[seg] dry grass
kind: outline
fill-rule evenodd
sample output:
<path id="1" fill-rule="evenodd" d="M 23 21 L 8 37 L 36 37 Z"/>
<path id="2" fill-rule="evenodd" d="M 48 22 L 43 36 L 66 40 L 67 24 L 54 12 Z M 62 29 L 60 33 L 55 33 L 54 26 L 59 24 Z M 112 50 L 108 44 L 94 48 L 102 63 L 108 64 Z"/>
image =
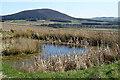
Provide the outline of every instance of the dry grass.
<path id="1" fill-rule="evenodd" d="M 29 29 L 28 29 L 25 31 L 20 30 L 16 30 L 10 35 L 12 36 L 7 37 L 9 36 L 3 36 L 3 39 L 10 38 L 26 37 L 29 38 L 43 40 L 50 41 L 55 42 L 53 41 L 62 42 L 71 43 L 85 45 L 87 44 L 93 46 L 99 46 L 103 45 L 106 46 L 108 45 L 112 47 L 116 42 L 118 45 L 118 35 L 119 37 L 118 33 L 111 32 L 93 31 L 95 32 L 87 31 L 82 31 L 74 30 L 76 31 L 72 30 L 74 31 L 68 30 L 53 29 L 49 29 L 49 28 L 45 30 L 34 31 Z"/>
<path id="2" fill-rule="evenodd" d="M 30 73 L 48 72 L 62 72 L 70 70 L 77 70 L 86 69 L 93 66 L 99 66 L 108 64 L 113 63 L 116 61 L 120 61 L 120 55 L 119 51 L 120 51 L 118 46 L 117 44 L 114 52 L 112 49 L 108 48 L 100 48 L 96 50 L 95 50 L 91 48 L 86 55 L 86 53 L 79 54 L 75 53 L 71 54 L 66 54 L 54 55 L 54 54 L 45 56 L 41 54 L 41 56 L 37 57 L 35 57 L 34 66 L 26 65 L 23 63 L 24 64 L 22 68 L 23 71 L 26 71 Z"/>
<path id="3" fill-rule="evenodd" d="M 31 39 L 20 38 L 16 39 L 14 38 L 12 39 L 8 39 L 3 41 L 3 55 L 14 55 L 23 53 L 28 54 L 38 52 L 40 48 L 39 42 Z"/>
<path id="4" fill-rule="evenodd" d="M 115 42 L 116 43 L 118 44 L 119 40 L 118 38 L 119 36 L 118 32 L 106 31 L 93 31 L 85 30 L 69 29 L 59 29 L 44 27 L 38 27 L 31 25 L 25 25 L 19 24 L 19 25 L 17 24 L 3 23 L 3 30 L 5 31 L 9 31 L 10 34 L 12 29 L 14 32 L 8 36 L 9 35 L 5 35 L 4 34 L 3 39 L 9 38 L 20 37 L 25 37 L 35 39 L 37 39 L 51 41 L 65 42 L 70 43 L 81 44 L 86 45 L 86 41 L 90 44 L 88 45 L 97 46 L 101 46 L 101 44 L 106 45 L 113 46 Z"/>

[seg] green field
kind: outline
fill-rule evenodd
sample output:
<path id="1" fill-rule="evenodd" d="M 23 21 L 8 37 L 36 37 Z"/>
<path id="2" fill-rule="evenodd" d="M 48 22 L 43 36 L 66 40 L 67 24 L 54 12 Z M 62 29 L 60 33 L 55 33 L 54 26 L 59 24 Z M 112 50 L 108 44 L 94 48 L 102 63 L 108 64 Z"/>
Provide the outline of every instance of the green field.
<path id="1" fill-rule="evenodd" d="M 6 78 L 120 78 L 120 61 L 118 62 L 116 62 L 112 64 L 101 66 L 96 66 L 89 68 L 85 70 L 72 70 L 65 72 L 60 72 L 54 73 L 56 72 L 46 73 L 37 73 L 39 74 L 35 73 L 29 73 L 20 71 L 15 69 L 8 65 L 4 63 L 2 64 L 2 68 L 3 76 Z"/>
<path id="2" fill-rule="evenodd" d="M 10 21 L 13 23 L 26 23 L 26 20 L 12 20 L 14 21 Z"/>

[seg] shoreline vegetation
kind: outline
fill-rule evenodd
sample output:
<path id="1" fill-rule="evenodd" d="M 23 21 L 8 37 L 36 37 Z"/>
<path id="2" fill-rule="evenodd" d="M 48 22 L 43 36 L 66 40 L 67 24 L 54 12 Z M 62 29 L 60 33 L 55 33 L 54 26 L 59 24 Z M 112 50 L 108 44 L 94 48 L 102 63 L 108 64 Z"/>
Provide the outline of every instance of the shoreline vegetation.
<path id="1" fill-rule="evenodd" d="M 42 41 L 46 41 L 50 42 L 55 43 L 55 42 L 69 44 L 85 46 L 83 47 L 86 49 L 91 46 L 91 47 L 88 52 L 88 54 L 83 54 L 85 53 L 80 54 L 76 54 L 74 53 L 70 55 L 71 54 L 63 55 L 64 54 L 56 55 L 48 55 L 46 60 L 45 58 L 46 57 L 42 55 L 39 57 L 34 57 L 34 67 L 29 65 L 26 65 L 23 63 L 25 65 L 21 66 L 22 71 L 19 73 L 23 75 L 25 71 L 26 76 L 31 77 L 28 75 L 35 75 L 33 76 L 34 78 L 36 74 L 49 74 L 48 78 L 49 77 L 51 76 L 51 72 L 53 72 L 54 75 L 56 75 L 51 77 L 57 77 L 61 75 L 57 74 L 61 72 L 63 77 L 68 77 L 68 74 L 71 75 L 70 72 L 71 71 L 77 74 L 76 77 L 81 77 L 82 77 L 73 71 L 78 71 L 79 74 L 80 73 L 79 70 L 83 72 L 86 76 L 82 76 L 84 77 L 89 77 L 95 72 L 96 72 L 94 68 L 96 68 L 98 71 L 100 67 L 103 71 L 102 67 L 111 65 L 112 66 L 119 65 L 120 57 L 119 39 L 119 36 L 117 32 L 111 32 L 100 31 L 74 30 L 62 29 L 46 28 L 42 28 L 34 30 L 35 29 L 29 29 L 29 28 L 24 30 L 16 29 L 10 27 L 9 31 L 1 31 L 3 35 L 2 39 L 3 41 L 3 51 L 2 55 L 6 56 L 15 55 L 24 53 L 26 54 L 30 54 L 35 53 L 40 51 L 40 47 L 39 43 Z M 92 73 L 88 74 L 87 73 L 87 69 L 89 73 L 89 68 L 92 72 L 93 71 Z M 7 67 L 8 66 L 7 65 L 3 63 L 3 67 Z M 104 75 L 100 77 L 109 77 L 111 76 L 109 76 Z M 111 77 L 113 76 L 114 75 L 119 75 L 117 72 L 116 74 L 112 74 Z M 12 76 L 14 76 L 6 73 L 5 74 L 5 75 Z M 67 76 L 63 76 L 67 72 L 68 70 Z M 14 69 L 16 73 L 17 72 L 18 74 L 18 71 Z M 95 47 L 98 49 L 93 49 L 93 47 Z M 13 69 L 9 67 L 8 67 L 9 69 Z M 98 73 L 99 75 L 103 73 Z M 94 76 L 95 74 L 92 76 L 96 77 L 98 76 Z M 116 70 L 115 72 L 118 70 L 114 69 Z M 120 70 L 119 68 L 118 72 Z M 72 76 L 74 75 L 75 77 L 74 73 Z"/>
<path id="2" fill-rule="evenodd" d="M 10 31 L 4 32 L 8 34 L 7 35 L 3 33 L 3 38 L 2 38 L 3 40 L 9 38 L 18 38 L 20 37 L 33 39 L 42 40 L 55 42 L 55 41 L 59 42 L 72 43 L 76 44 L 85 45 L 87 44 L 91 46 L 96 46 L 105 45 L 103 46 L 108 45 L 113 46 L 114 43 L 116 43 L 118 44 L 119 39 L 118 41 L 119 34 L 117 32 L 113 32 L 97 31 L 93 31 L 95 32 L 84 30 L 83 31 L 81 30 L 82 31 L 77 30 L 71 31 L 73 30 L 67 30 L 63 29 L 65 30 L 55 29 L 54 28 L 50 29 L 48 27 L 48 31 L 47 29 L 42 30 L 41 28 L 39 31 L 36 31 L 31 29 L 23 30 L 18 30 L 10 29 Z"/>
<path id="3" fill-rule="evenodd" d="M 72 70 L 65 72 L 59 72 L 53 73 L 55 72 L 45 73 L 32 73 L 24 72 L 20 70 L 18 70 L 8 65 L 3 62 L 2 65 L 2 73 L 3 73 L 2 75 L 3 79 L 6 78 L 23 78 L 21 79 L 26 78 L 34 78 L 32 79 L 37 78 L 113 78 L 118 79 L 120 78 L 120 74 L 119 70 L 120 72 L 120 66 L 119 68 L 120 64 L 120 61 L 107 65 L 101 66 L 94 66 L 90 68 L 83 70 Z"/>
<path id="4" fill-rule="evenodd" d="M 4 57 L 5 56 L 16 55 L 23 54 L 29 54 L 36 53 L 40 51 L 41 47 L 38 41 L 32 40 L 33 39 L 22 38 L 19 38 L 15 39 L 8 39 L 4 41 L 3 42 L 3 53 L 2 51 Z"/>

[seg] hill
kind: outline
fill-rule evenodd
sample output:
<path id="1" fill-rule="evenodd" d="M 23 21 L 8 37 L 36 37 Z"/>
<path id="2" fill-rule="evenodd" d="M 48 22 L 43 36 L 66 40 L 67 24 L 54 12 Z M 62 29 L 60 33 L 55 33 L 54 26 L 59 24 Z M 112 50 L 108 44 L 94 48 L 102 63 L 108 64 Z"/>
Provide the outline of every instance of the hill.
<path id="1" fill-rule="evenodd" d="M 98 22 L 102 22 L 104 21 L 97 20 L 87 19 L 79 18 L 75 18 L 60 12 L 55 10 L 49 9 L 35 9 L 33 10 L 27 10 L 19 12 L 14 14 L 2 16 L 2 20 L 71 20 L 86 21 L 93 21 Z"/>
<path id="2" fill-rule="evenodd" d="M 2 16 L 2 20 L 26 20 L 31 19 L 44 20 L 49 20 L 53 19 L 58 20 L 69 20 L 74 18 L 67 15 L 57 11 L 50 9 L 35 9 L 33 10 L 28 10 L 17 13 L 10 15 Z"/>

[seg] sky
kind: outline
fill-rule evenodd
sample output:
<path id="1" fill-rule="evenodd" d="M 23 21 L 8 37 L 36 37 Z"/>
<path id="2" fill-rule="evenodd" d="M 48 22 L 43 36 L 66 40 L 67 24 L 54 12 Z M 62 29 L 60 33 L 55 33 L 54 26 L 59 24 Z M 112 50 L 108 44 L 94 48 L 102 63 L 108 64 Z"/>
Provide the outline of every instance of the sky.
<path id="1" fill-rule="evenodd" d="M 55 1 L 57 2 L 52 1 L 54 2 L 47 2 L 49 1 L 43 2 L 39 1 L 39 2 L 34 1 L 33 3 L 33 1 L 29 2 L 31 1 L 26 2 L 28 1 L 24 2 L 26 1 L 22 2 L 24 1 L 19 2 L 15 1 L 17 2 L 13 1 L 9 2 L 10 1 L 2 1 L 4 2 L 0 2 L 0 6 L 1 4 L 0 9 L 1 7 L 0 11 L 0 15 L 6 15 L 15 13 L 25 10 L 38 9 L 47 8 L 59 11 L 60 12 L 64 13 L 73 17 L 81 18 L 85 18 L 100 17 L 117 17 L 118 15 L 118 2 L 116 1 L 111 1 L 107 2 L 109 1 L 102 2 L 104 1 L 100 2 L 93 2 L 95 1 L 90 2 L 86 1 L 85 2 L 79 1 L 81 2 L 77 1 L 79 2 L 71 1 L 67 2 L 63 1 L 59 2 Z"/>

